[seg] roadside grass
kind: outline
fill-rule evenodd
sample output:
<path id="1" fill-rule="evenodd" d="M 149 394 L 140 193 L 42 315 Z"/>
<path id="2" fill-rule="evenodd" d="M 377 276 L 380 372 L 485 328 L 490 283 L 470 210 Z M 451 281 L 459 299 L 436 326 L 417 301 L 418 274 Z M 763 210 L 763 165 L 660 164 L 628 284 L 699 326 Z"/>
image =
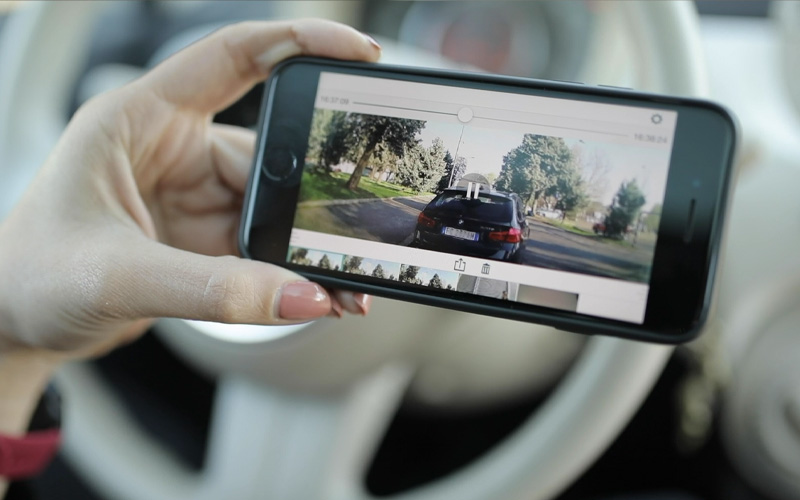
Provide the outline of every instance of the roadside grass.
<path id="1" fill-rule="evenodd" d="M 592 231 L 581 228 L 570 221 L 560 221 L 555 219 L 540 217 L 536 217 L 536 220 L 578 235 L 590 237 L 599 241 L 609 244 L 614 245 L 628 249 L 635 249 L 644 246 L 654 247 L 655 239 L 655 235 L 650 233 L 640 233 L 637 244 L 635 244 L 627 237 L 621 239 L 601 236 Z M 649 269 L 644 273 L 649 275 Z"/>
<path id="2" fill-rule="evenodd" d="M 552 226 L 560 228 L 572 233 L 584 236 L 597 237 L 597 235 L 592 231 L 588 231 L 583 229 L 568 221 L 564 221 L 564 222 L 549 218 L 537 217 L 536 216 L 536 220 L 540 221 Z"/>
<path id="3" fill-rule="evenodd" d="M 374 198 L 385 198 L 414 195 L 415 193 L 398 186 L 382 182 L 377 182 L 362 176 L 357 190 L 352 191 L 346 188 L 346 183 L 350 174 L 338 172 L 327 174 L 316 174 L 306 172 L 302 173 L 302 187 L 300 191 L 299 202 L 315 200 L 340 200 Z"/>

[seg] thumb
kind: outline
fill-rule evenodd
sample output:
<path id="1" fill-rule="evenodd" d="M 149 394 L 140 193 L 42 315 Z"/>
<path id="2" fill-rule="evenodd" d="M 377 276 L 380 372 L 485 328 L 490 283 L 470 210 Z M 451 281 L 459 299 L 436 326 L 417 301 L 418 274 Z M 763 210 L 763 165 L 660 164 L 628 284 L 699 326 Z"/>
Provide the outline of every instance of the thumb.
<path id="1" fill-rule="evenodd" d="M 274 265 L 229 256 L 211 257 L 176 249 L 151 240 L 136 245 L 129 258 L 122 259 L 123 265 L 109 271 L 103 287 L 108 291 L 101 294 L 103 307 L 116 309 L 113 315 L 131 319 L 161 317 L 172 317 L 230 323 L 257 324 L 282 324 L 309 320 L 324 316 L 331 312 L 332 301 L 324 288 L 292 272 Z"/>

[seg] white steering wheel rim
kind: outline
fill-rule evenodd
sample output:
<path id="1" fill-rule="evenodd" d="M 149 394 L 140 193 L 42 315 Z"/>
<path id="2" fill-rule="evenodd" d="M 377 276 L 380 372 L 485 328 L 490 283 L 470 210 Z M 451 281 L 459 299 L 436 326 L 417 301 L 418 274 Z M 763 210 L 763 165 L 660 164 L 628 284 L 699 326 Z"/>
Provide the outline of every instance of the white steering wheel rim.
<path id="1" fill-rule="evenodd" d="M 61 376 L 69 400 L 66 436 L 66 453 L 88 481 L 110 498 L 137 500 L 217 498 L 221 493 L 243 500 L 259 498 L 370 499 L 358 480 L 408 379 L 409 367 L 395 362 L 350 389 L 321 398 L 280 392 L 238 376 L 228 376 L 221 382 L 216 405 L 207 467 L 198 475 L 188 472 L 143 434 L 85 366 L 68 367 Z M 624 427 L 653 385 L 671 352 L 670 348 L 608 338 L 593 338 L 577 363 L 552 396 L 515 434 L 478 461 L 448 477 L 396 497 L 409 500 L 440 499 L 551 499 L 590 465 Z M 98 5 L 94 2 L 32 4 L 13 16 L 0 34 L 0 122 L 0 177 L 13 180 L 4 194 L 0 215 L 5 214 L 33 175 L 60 131 L 68 86 L 46 84 L 59 74 L 65 83 L 75 78 Z M 620 3 L 613 8 L 624 11 L 652 68 L 659 68 L 660 87 L 653 88 L 679 94 L 703 95 L 706 91 L 696 15 L 690 2 Z M 241 432 L 225 439 L 247 413 L 273 419 L 275 426 L 261 425 L 249 441 L 241 441 Z M 319 451 L 316 464 L 291 451 L 296 447 Z M 232 470 L 247 481 L 229 485 L 224 478 Z M 51 37 L 36 37 L 43 30 L 61 40 L 53 46 Z M 308 423 L 306 440 L 296 423 Z"/>

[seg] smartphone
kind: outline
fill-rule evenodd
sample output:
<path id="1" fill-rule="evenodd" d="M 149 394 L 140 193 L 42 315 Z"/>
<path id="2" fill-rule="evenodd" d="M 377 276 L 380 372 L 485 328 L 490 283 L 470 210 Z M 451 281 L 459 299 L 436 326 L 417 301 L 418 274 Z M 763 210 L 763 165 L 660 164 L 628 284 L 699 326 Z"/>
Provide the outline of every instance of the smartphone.
<path id="1" fill-rule="evenodd" d="M 730 179 L 736 136 L 735 120 L 723 107 L 706 101 L 579 84 L 297 57 L 276 67 L 266 85 L 253 170 L 247 190 L 240 233 L 241 253 L 247 257 L 287 267 L 323 285 L 436 306 L 549 325 L 569 331 L 665 343 L 682 343 L 697 335 L 708 311 Z"/>

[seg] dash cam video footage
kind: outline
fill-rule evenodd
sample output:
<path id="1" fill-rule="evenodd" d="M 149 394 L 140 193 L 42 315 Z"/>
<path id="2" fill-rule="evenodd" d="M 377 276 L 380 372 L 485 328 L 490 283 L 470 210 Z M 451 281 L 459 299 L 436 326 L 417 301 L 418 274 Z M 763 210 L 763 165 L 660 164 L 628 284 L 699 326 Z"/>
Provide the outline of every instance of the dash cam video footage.
<path id="1" fill-rule="evenodd" d="M 648 283 L 667 173 L 646 168 L 649 150 L 637 151 L 639 161 L 631 161 L 630 147 L 516 132 L 330 110 L 316 110 L 294 227 L 325 233 L 591 275 Z"/>
<path id="2" fill-rule="evenodd" d="M 342 253 L 341 270 L 352 257 L 383 260 L 379 270 L 387 280 L 386 265 L 399 266 L 390 278 L 396 280 L 410 269 L 422 269 L 418 284 L 540 304 L 571 310 L 579 309 L 580 296 L 593 285 L 564 285 L 560 291 L 518 273 L 515 281 L 496 274 L 495 268 L 540 269 L 645 286 L 627 288 L 636 291 L 636 313 L 612 313 L 641 321 L 653 260 L 671 150 L 669 145 L 637 142 L 636 134 L 593 123 L 594 129 L 562 126 L 565 122 L 527 123 L 511 113 L 482 118 L 480 106 L 453 103 L 452 112 L 432 111 L 427 103 L 395 91 L 391 97 L 378 95 L 374 84 L 370 94 L 326 92 L 321 82 L 311 127 L 294 224 L 290 261 L 298 259 L 297 251 L 326 250 Z M 425 256 L 416 249 L 452 256 L 452 264 L 430 269 L 418 260 Z M 473 259 L 472 269 L 466 269 L 466 261 L 458 258 Z M 420 84 L 402 82 L 401 90 Z M 355 81 L 376 79 L 346 76 Z"/>

